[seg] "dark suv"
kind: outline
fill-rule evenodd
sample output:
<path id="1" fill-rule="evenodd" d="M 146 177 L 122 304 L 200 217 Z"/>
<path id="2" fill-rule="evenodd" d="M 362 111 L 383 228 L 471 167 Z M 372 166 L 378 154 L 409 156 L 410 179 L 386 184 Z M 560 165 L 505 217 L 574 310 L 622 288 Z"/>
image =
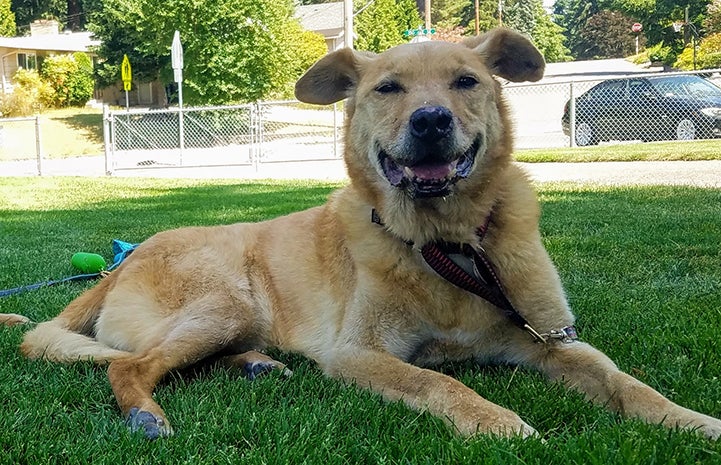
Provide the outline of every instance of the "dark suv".
<path id="1" fill-rule="evenodd" d="M 685 140 L 703 138 L 721 137 L 721 89 L 704 78 L 694 75 L 672 75 L 668 76 L 637 77 L 602 81 L 575 99 L 575 143 L 580 146 L 596 144 L 601 140 Z M 570 101 L 565 105 L 562 123 L 564 133 L 570 136 Z"/>

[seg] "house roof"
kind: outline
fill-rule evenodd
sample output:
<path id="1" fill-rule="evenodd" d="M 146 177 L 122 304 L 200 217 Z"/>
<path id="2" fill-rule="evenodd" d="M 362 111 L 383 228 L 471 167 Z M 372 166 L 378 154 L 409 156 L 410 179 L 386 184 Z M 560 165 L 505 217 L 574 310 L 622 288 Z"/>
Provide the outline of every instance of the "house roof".
<path id="1" fill-rule="evenodd" d="M 322 31 L 343 28 L 343 14 L 344 2 L 333 2 L 331 3 L 326 3 L 298 6 L 295 11 L 295 15 L 299 18 L 302 26 L 307 30 L 319 32 Z"/>
<path id="2" fill-rule="evenodd" d="M 96 46 L 100 45 L 100 41 L 91 38 L 92 32 L 79 32 L 75 33 L 47 34 L 40 35 L 19 37 L 0 37 L 0 47 L 29 50 L 57 51 L 70 52 L 87 52 L 91 46 Z"/>

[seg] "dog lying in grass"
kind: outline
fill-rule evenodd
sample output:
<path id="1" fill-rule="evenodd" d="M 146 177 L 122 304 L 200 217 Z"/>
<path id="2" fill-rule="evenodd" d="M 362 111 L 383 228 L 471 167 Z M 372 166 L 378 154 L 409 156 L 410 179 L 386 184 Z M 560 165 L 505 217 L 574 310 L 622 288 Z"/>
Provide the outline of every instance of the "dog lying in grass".
<path id="1" fill-rule="evenodd" d="M 270 347 L 301 353 L 317 362 L 327 375 L 361 386 L 443 419 L 459 434 L 533 435 L 536 431 L 514 412 L 488 401 L 454 378 L 427 368 L 447 360 L 469 359 L 517 364 L 535 369 L 623 415 L 671 427 L 689 428 L 716 440 L 721 433 L 721 421 L 676 405 L 648 386 L 620 371 L 602 352 L 576 339 L 573 320 L 556 270 L 542 244 L 538 228 L 539 206 L 525 174 L 511 162 L 512 132 L 497 76 L 512 81 L 535 81 L 542 77 L 545 62 L 529 41 L 512 31 L 497 29 L 459 45 L 434 41 L 402 45 L 377 55 L 344 49 L 321 58 L 297 83 L 296 94 L 303 103 L 328 104 L 346 99 L 345 155 L 350 184 L 334 193 L 325 205 L 261 223 L 171 230 L 150 237 L 114 272 L 69 304 L 60 315 L 27 333 L 20 349 L 29 357 L 68 363 L 83 359 L 108 364 L 108 376 L 119 405 L 131 428 L 153 439 L 173 432 L 165 413 L 152 397 L 154 387 L 168 372 L 217 358 L 251 376 L 284 366 L 261 352 Z"/>

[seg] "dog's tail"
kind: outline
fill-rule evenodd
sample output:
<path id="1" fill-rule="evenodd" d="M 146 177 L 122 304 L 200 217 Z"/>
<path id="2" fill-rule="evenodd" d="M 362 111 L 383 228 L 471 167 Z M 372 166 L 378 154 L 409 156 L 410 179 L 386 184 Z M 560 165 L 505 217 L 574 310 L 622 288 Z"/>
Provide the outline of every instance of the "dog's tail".
<path id="1" fill-rule="evenodd" d="M 20 348 L 22 353 L 29 358 L 34 359 L 41 358 L 58 362 L 74 362 L 80 360 L 89 360 L 99 364 L 104 364 L 118 358 L 128 356 L 129 352 L 114 349 L 98 341 L 92 337 L 94 325 L 98 317 L 106 296 L 110 289 L 114 286 L 119 270 L 103 278 L 98 285 L 86 291 L 69 304 L 58 316 L 49 321 L 41 323 L 34 329 L 25 334 L 24 340 Z"/>

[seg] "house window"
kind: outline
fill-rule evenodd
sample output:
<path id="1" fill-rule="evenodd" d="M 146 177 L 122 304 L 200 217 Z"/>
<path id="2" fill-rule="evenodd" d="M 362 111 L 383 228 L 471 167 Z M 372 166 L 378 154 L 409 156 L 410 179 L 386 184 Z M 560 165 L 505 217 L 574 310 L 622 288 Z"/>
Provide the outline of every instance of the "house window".
<path id="1" fill-rule="evenodd" d="M 37 56 L 33 53 L 17 53 L 17 59 L 18 67 L 24 69 L 30 70 L 37 69 Z"/>

